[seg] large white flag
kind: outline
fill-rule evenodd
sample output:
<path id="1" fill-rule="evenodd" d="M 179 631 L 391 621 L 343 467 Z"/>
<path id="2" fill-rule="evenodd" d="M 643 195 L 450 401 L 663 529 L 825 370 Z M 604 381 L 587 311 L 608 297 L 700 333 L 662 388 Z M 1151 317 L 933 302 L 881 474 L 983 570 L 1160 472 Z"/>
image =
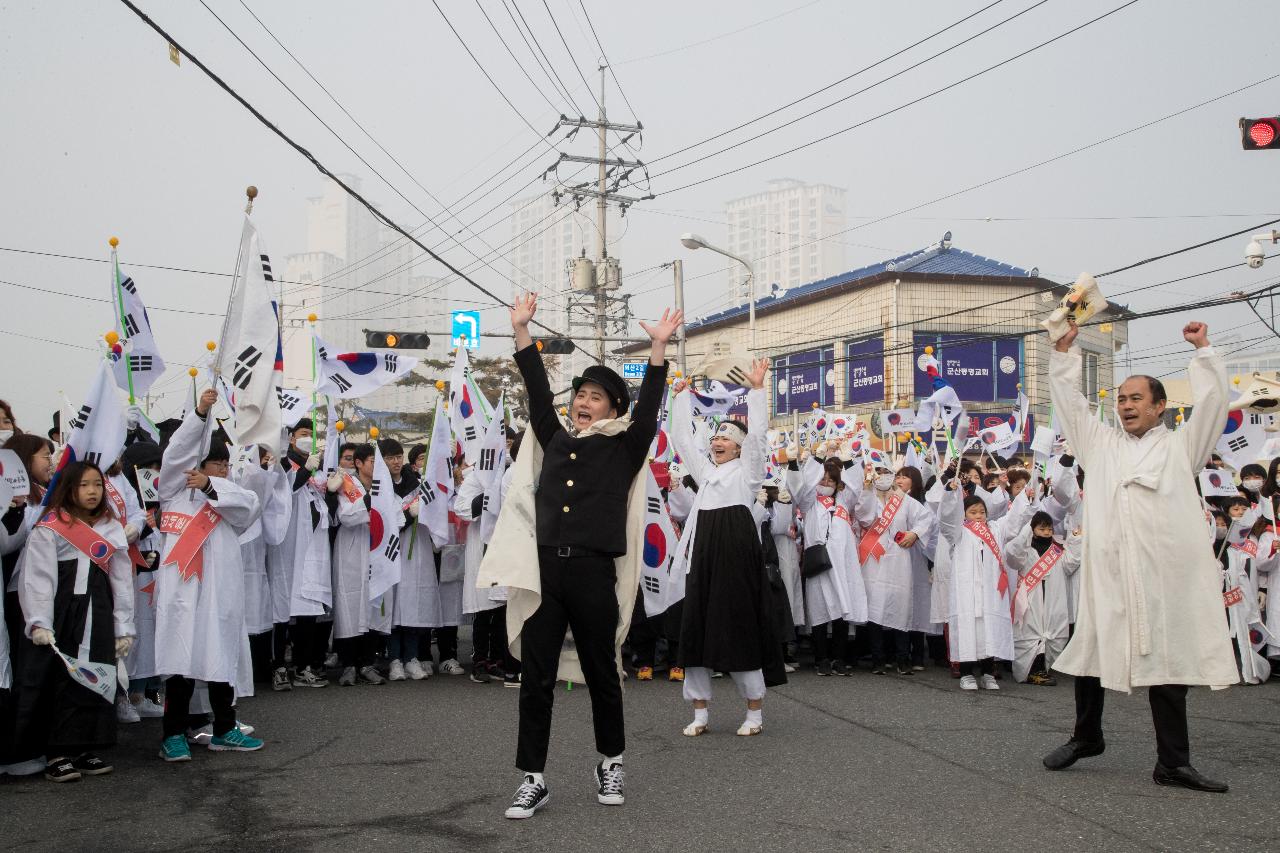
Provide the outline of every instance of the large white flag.
<path id="1" fill-rule="evenodd" d="M 1020 440 L 1020 435 L 1014 432 L 1010 422 L 1002 422 L 993 426 L 983 428 L 977 436 L 984 450 L 989 453 L 1001 453 L 1017 446 Z"/>
<path id="2" fill-rule="evenodd" d="M 322 468 L 326 475 L 331 475 L 338 469 L 339 455 L 339 449 L 342 442 L 342 433 L 337 430 L 336 425 L 338 419 L 334 405 L 331 399 L 327 399 L 327 414 L 325 438 L 325 444 L 322 462 Z"/>
<path id="3" fill-rule="evenodd" d="M 418 358 L 395 352 L 337 352 L 315 335 L 315 343 L 317 359 L 317 394 L 325 394 L 337 399 L 357 398 L 369 394 L 409 373 L 418 363 Z"/>
<path id="4" fill-rule="evenodd" d="M 70 431 L 57 469 L 75 461 L 89 461 L 105 470 L 117 460 L 124 447 L 127 430 L 126 408 L 120 396 L 109 363 L 102 361 L 85 401 L 68 425 Z"/>
<path id="5" fill-rule="evenodd" d="M 482 395 L 471 381 L 471 373 L 467 351 L 464 347 L 458 347 L 449 383 L 450 407 L 450 424 L 455 437 L 461 444 L 468 463 L 475 463 L 488 421 L 485 413 L 488 408 L 487 401 L 482 400 Z"/>
<path id="6" fill-rule="evenodd" d="M 652 617 L 659 614 L 680 598 L 674 598 L 676 591 L 666 588 L 679 580 L 681 598 L 683 590 L 683 578 L 677 579 L 670 578 L 670 566 L 678 544 L 668 510 L 662 496 L 651 467 L 646 466 L 646 504 L 645 523 L 642 547 L 641 587 L 644 599 L 645 615 Z"/>
<path id="7" fill-rule="evenodd" d="M 281 384 L 283 362 L 271 262 L 256 228 L 246 214 L 241 240 L 239 266 L 226 329 L 217 356 L 220 375 L 231 387 L 235 415 L 234 432 L 240 444 L 259 444 L 267 447 L 273 455 L 279 455 L 281 427 L 280 403 L 275 389 Z"/>
<path id="8" fill-rule="evenodd" d="M 717 380 L 710 380 L 706 388 L 701 390 L 690 387 L 692 414 L 697 417 L 724 416 L 734 407 L 745 401 L 746 389 L 736 386 L 727 385 Z"/>
<path id="9" fill-rule="evenodd" d="M 395 493 L 391 476 L 376 442 L 375 443 L 374 469 L 370 487 L 370 564 L 369 597 L 373 601 L 399 583 L 401 576 L 401 564 L 400 559 L 401 537 L 400 532 L 403 513 L 400 500 Z"/>
<path id="10" fill-rule="evenodd" d="M 113 263 L 112 303 L 114 316 L 113 324 L 122 341 L 123 355 L 112 366 L 117 385 L 136 399 L 146 395 L 153 383 L 163 374 L 166 367 L 154 338 L 146 310 L 133 280 L 120 271 L 118 263 Z"/>
<path id="11" fill-rule="evenodd" d="M 452 442 L 449 421 L 445 411 L 443 397 L 438 397 L 427 459 L 419 489 L 418 521 L 428 529 L 434 546 L 438 549 L 449 543 L 449 506 L 452 501 L 454 486 L 452 470 Z"/>
<path id="12" fill-rule="evenodd" d="M 487 429 L 475 463 L 477 474 L 484 489 L 483 508 L 480 528 L 482 540 L 487 544 L 491 537 L 502 504 L 501 481 L 506 468 L 507 454 L 505 421 L 501 415 L 505 399 L 501 396 Z"/>
<path id="13" fill-rule="evenodd" d="M 299 390 L 293 389 L 277 388 L 276 393 L 280 404 L 282 424 L 286 429 L 291 429 L 305 416 L 309 414 L 307 402 Z"/>

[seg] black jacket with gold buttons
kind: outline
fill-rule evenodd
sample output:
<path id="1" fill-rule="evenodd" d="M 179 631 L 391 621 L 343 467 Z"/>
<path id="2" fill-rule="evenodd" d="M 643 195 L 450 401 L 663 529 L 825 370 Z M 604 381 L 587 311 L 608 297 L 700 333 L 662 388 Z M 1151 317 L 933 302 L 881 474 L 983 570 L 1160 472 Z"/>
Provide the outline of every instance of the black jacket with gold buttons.
<path id="1" fill-rule="evenodd" d="M 537 542 L 539 546 L 575 546 L 614 556 L 626 554 L 627 500 L 633 479 L 647 459 L 649 449 L 657 430 L 657 413 L 666 384 L 667 364 L 657 367 L 649 364 L 631 413 L 631 423 L 627 430 L 615 436 L 595 435 L 577 439 L 566 430 L 555 412 L 552 395 L 542 360 L 534 345 L 514 353 L 529 395 L 530 426 L 545 455 L 535 495 Z"/>

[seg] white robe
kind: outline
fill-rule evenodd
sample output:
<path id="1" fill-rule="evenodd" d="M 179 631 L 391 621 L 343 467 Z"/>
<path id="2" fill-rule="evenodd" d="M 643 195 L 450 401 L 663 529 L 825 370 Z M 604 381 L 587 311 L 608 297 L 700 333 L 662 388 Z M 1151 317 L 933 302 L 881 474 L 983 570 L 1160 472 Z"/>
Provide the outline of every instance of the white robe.
<path id="1" fill-rule="evenodd" d="M 1192 417 L 1173 432 L 1160 424 L 1139 438 L 1100 423 L 1081 392 L 1081 354 L 1074 346 L 1068 353 L 1050 352 L 1050 387 L 1056 421 L 1087 474 L 1082 522 L 1086 537 L 1081 568 L 1079 609 L 1075 632 L 1054 668 L 1069 674 L 1099 677 L 1104 688 L 1128 692 L 1134 687 L 1166 684 L 1228 686 L 1238 679 L 1222 607 L 1219 567 L 1204 534 L 1203 510 L 1192 484 L 1221 434 L 1228 409 L 1229 385 L 1223 363 L 1210 346 L 1196 350 L 1188 368 L 1195 407 Z"/>
<path id="2" fill-rule="evenodd" d="M 1267 594 L 1264 622 L 1269 638 L 1262 652 L 1270 659 L 1280 658 L 1280 601 L 1273 601 L 1272 594 L 1280 595 L 1280 549 L 1276 534 L 1269 530 L 1260 537 L 1259 546 L 1259 555 L 1255 565 L 1257 572 L 1256 581 L 1260 590 L 1265 590 Z"/>
<path id="3" fill-rule="evenodd" d="M 333 585 L 333 635 L 336 640 L 359 636 L 371 631 L 389 635 L 392 626 L 393 604 L 385 593 L 371 600 L 369 593 L 370 567 L 370 548 L 369 511 L 365 499 L 366 490 L 354 473 L 347 473 L 359 494 L 354 500 L 348 499 L 340 488 L 338 495 L 338 529 L 334 543 L 332 563 Z"/>
<path id="4" fill-rule="evenodd" d="M 268 551 L 279 544 L 287 527 L 291 505 L 291 497 L 283 470 L 274 466 L 268 471 L 255 464 L 237 476 L 233 471 L 233 481 L 254 493 L 262 508 L 261 514 L 239 538 L 245 578 L 245 619 L 247 633 L 257 635 L 273 629 L 273 603 L 268 570 Z"/>
<path id="5" fill-rule="evenodd" d="M 1009 584 L 1003 594 L 999 589 L 1001 576 L 1008 578 L 1000 559 L 976 535 L 964 527 L 963 491 L 947 489 L 941 499 L 939 523 L 941 533 L 949 552 L 947 584 L 948 599 L 947 616 L 950 660 L 963 662 L 994 658 L 1011 661 L 1014 657 L 1011 608 L 1015 586 Z M 986 523 L 999 549 L 1030 519 L 1032 507 L 1025 494 L 1020 494 L 1006 514 L 998 520 Z"/>
<path id="6" fill-rule="evenodd" d="M 1069 535 L 1065 542 L 1059 541 L 1065 550 L 1048 574 L 1026 597 L 1026 611 L 1022 620 L 1014 623 L 1014 649 L 1013 670 L 1016 681 L 1025 682 L 1036 657 L 1044 654 L 1046 669 L 1050 668 L 1065 647 L 1069 637 L 1069 600 L 1070 578 L 1077 573 L 1083 544 L 1081 536 Z M 1028 522 L 1004 547 L 1005 565 L 1015 571 L 1019 582 L 1041 558 L 1032 544 L 1033 530 Z M 1020 589 L 1015 595 L 1024 595 Z"/>
<path id="7" fill-rule="evenodd" d="M 823 476 L 823 465 L 810 456 L 800 470 L 787 472 L 787 487 L 792 496 L 795 507 L 803 516 L 804 542 L 806 548 L 824 542 L 834 568 L 803 580 L 804 598 L 807 622 L 812 628 L 839 619 L 859 624 L 868 622 L 867 595 L 852 525 L 835 516 L 836 506 L 843 506 L 852 519 L 862 493 L 861 468 L 850 469 L 858 475 L 844 478 L 846 486 L 833 495 L 836 502 L 830 509 L 825 509 L 817 501 L 816 489 Z"/>
<path id="8" fill-rule="evenodd" d="M 396 586 L 393 617 L 393 624 L 398 627 L 428 628 L 442 625 L 441 604 L 441 588 L 436 571 L 435 556 L 431 534 L 422 513 L 423 508 L 420 499 L 413 521 L 403 536 L 401 580 Z"/>
<path id="9" fill-rule="evenodd" d="M 924 504 L 907 495 L 902 495 L 902 501 L 888 528 L 881 535 L 879 541 L 884 553 L 881 557 L 870 556 L 862 565 L 868 608 L 867 621 L 884 627 L 902 631 L 915 630 L 917 591 L 920 585 L 917 568 L 924 569 L 926 589 L 928 568 L 925 564 L 925 550 L 935 521 L 933 515 Z M 879 518 L 885 506 L 874 492 L 874 500 L 862 519 L 868 529 Z M 895 536 L 907 532 L 914 533 L 919 540 L 909 548 L 904 548 L 895 541 Z M 926 605 L 924 622 L 928 624 Z"/>
<path id="10" fill-rule="evenodd" d="M 779 568 L 788 597 L 791 610 L 792 621 L 795 626 L 805 626 L 804 602 L 800 571 L 800 553 L 797 540 L 796 521 L 794 506 L 791 502 L 775 501 L 770 509 L 770 530 L 778 556 Z"/>
<path id="11" fill-rule="evenodd" d="M 1229 546 L 1225 549 L 1227 557 L 1227 566 L 1222 573 L 1224 594 L 1236 588 L 1240 589 L 1242 600 L 1226 607 L 1228 624 L 1238 652 L 1240 680 L 1247 684 L 1261 684 L 1270 677 L 1271 667 L 1266 658 L 1254 649 L 1250 630 L 1262 625 L 1262 617 L 1258 606 L 1256 585 L 1251 568 L 1252 561 L 1247 553 Z M 1235 524 L 1229 537 L 1233 542 L 1240 541 Z"/>
<path id="12" fill-rule="evenodd" d="M 140 571 L 133 567 L 133 588 L 135 637 L 129 654 L 125 660 L 125 667 L 131 681 L 155 676 L 155 573 Z M 142 532 L 147 525 L 146 512 L 139 499 L 138 493 L 123 473 L 108 478 L 123 500 L 125 507 L 125 518 L 119 520 L 123 525 L 126 521 Z M 140 552 L 161 551 L 162 536 L 156 531 L 136 542 Z M 107 500 L 114 514 L 116 508 L 114 502 Z"/>
<path id="13" fill-rule="evenodd" d="M 333 601 L 331 556 L 329 539 L 330 517 L 323 495 L 326 476 L 321 472 L 307 479 L 306 483 L 291 493 L 289 521 L 282 540 L 277 547 L 268 549 L 267 568 L 271 586 L 273 623 L 285 623 L 295 616 L 322 616 Z M 286 474 L 290 489 L 296 482 L 297 470 Z M 313 511 L 319 522 L 312 527 Z"/>
<path id="14" fill-rule="evenodd" d="M 463 483 L 458 487 L 453 500 L 453 510 L 458 518 L 468 521 L 464 558 L 464 577 L 462 591 L 462 613 L 472 614 L 498 608 L 506 601 L 506 590 L 499 587 L 477 589 L 477 580 L 485 549 L 485 543 L 483 539 L 481 519 L 473 517 L 471 510 L 474 499 L 484 494 L 484 486 L 476 469 L 472 468 L 466 473 Z M 493 598 L 493 590 L 501 589 L 501 598 Z"/>
<path id="15" fill-rule="evenodd" d="M 235 685 L 238 696 L 252 696 L 252 674 L 244 615 L 244 583 L 238 537 L 257 517 L 261 509 L 256 495 L 224 478 L 210 478 L 216 493 L 214 501 L 185 485 L 185 471 L 198 468 L 201 436 L 206 424 L 194 411 L 188 414 L 165 450 L 160 475 L 160 512 L 193 516 L 204 504 L 211 504 L 222 518 L 202 544 L 203 576 L 183 580 L 176 564 L 164 564 L 178 537 L 166 533 L 160 568 L 156 572 L 156 672 L 160 674 Z"/>

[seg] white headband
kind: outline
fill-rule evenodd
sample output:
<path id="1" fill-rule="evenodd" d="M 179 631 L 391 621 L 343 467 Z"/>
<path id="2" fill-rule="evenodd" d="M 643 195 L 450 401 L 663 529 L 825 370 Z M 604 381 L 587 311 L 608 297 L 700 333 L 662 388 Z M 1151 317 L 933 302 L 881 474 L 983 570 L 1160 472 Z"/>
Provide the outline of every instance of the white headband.
<path id="1" fill-rule="evenodd" d="M 727 438 L 741 446 L 745 443 L 746 434 L 741 428 L 734 424 L 726 421 L 721 423 L 716 431 L 715 436 Z"/>

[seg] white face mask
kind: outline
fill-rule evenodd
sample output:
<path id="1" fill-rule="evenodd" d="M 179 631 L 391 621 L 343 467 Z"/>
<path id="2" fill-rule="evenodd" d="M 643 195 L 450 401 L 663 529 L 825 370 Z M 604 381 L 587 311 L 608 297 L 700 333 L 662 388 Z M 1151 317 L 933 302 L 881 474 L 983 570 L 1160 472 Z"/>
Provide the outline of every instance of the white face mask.
<path id="1" fill-rule="evenodd" d="M 14 432 L 12 429 L 5 429 L 0 431 L 0 443 L 3 443 L 7 441 L 13 436 Z"/>
<path id="2" fill-rule="evenodd" d="M 1223 527 L 1217 526 L 1215 524 L 1215 540 L 1221 540 L 1225 538 L 1227 534 L 1227 529 Z"/>
<path id="3" fill-rule="evenodd" d="M 880 491 L 888 491 L 892 489 L 896 479 L 894 474 L 890 473 L 886 473 L 877 476 L 874 482 L 875 488 Z"/>
<path id="4" fill-rule="evenodd" d="M 1265 481 L 1263 479 L 1253 478 L 1243 480 L 1242 484 L 1246 490 L 1255 493 L 1259 492 L 1263 486 Z"/>
<path id="5" fill-rule="evenodd" d="M 302 454 L 308 455 L 312 452 L 313 446 L 313 438 L 309 436 L 304 436 L 296 438 L 295 442 L 295 446 L 298 452 Z"/>
<path id="6" fill-rule="evenodd" d="M 833 495 L 835 490 L 833 486 L 819 485 L 817 488 L 817 493 L 822 496 L 829 497 Z"/>

